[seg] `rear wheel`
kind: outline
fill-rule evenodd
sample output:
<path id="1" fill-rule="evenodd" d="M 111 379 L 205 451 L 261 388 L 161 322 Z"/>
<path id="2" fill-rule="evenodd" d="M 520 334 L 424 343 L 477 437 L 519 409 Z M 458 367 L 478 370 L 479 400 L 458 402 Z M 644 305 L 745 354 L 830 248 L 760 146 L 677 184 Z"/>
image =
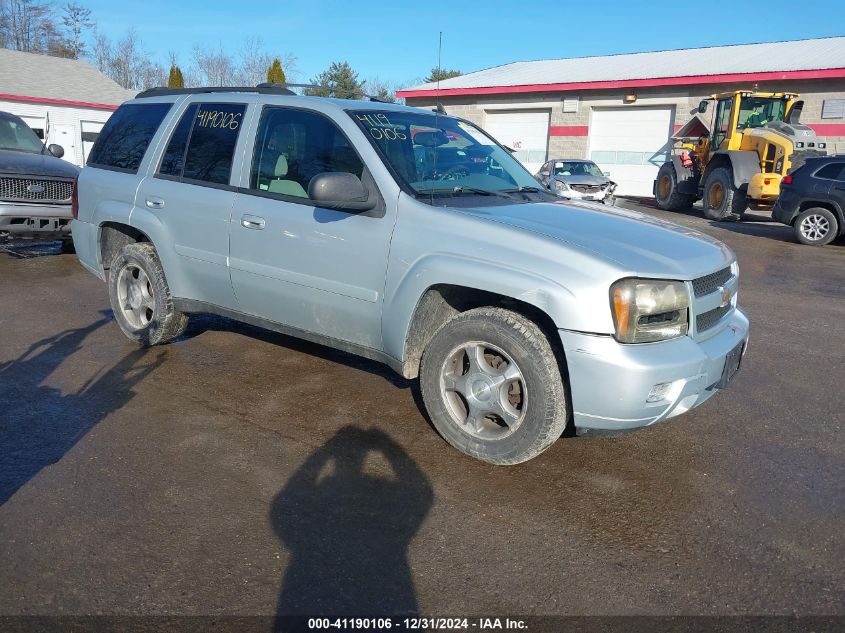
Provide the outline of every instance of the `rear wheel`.
<path id="1" fill-rule="evenodd" d="M 820 207 L 814 207 L 804 211 L 795 219 L 794 228 L 796 239 L 803 244 L 809 245 L 820 246 L 828 244 L 838 235 L 839 229 L 837 218 L 830 210 Z"/>
<path id="2" fill-rule="evenodd" d="M 703 206 L 705 215 L 708 219 L 720 221 L 740 220 L 747 207 L 746 193 L 734 186 L 732 170 L 728 167 L 719 167 L 712 170 L 707 177 L 704 185 Z"/>
<path id="3" fill-rule="evenodd" d="M 119 327 L 128 338 L 146 347 L 166 343 L 182 334 L 188 323 L 187 315 L 176 310 L 162 267 L 154 247 L 149 243 L 133 243 L 123 247 L 114 258 L 110 266 L 108 283 L 111 306 Z"/>
<path id="4" fill-rule="evenodd" d="M 665 162 L 659 169 L 656 181 L 655 195 L 658 206 L 662 209 L 670 211 L 679 211 L 690 208 L 695 200 L 694 196 L 678 192 L 677 175 L 674 166 L 671 162 Z"/>
<path id="5" fill-rule="evenodd" d="M 464 453 L 490 463 L 504 465 L 520 463 L 532 458 L 547 448 L 562 435 L 567 423 L 566 395 L 556 356 L 548 340 L 536 324 L 519 314 L 499 308 L 486 307 L 466 311 L 446 323 L 434 336 L 424 352 L 421 365 L 420 382 L 424 403 L 434 425 L 447 442 Z"/>

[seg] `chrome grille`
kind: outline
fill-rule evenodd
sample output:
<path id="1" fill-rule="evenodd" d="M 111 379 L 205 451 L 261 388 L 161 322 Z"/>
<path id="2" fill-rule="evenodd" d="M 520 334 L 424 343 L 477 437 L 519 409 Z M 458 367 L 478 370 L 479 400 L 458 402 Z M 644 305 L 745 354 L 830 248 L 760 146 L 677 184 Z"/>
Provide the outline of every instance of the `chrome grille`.
<path id="1" fill-rule="evenodd" d="M 569 187 L 581 193 L 598 193 L 601 189 L 601 187 L 597 185 L 587 185 L 571 184 Z"/>
<path id="2" fill-rule="evenodd" d="M 73 182 L 68 180 L 55 180 L 5 177 L 0 179 L 0 199 L 10 201 L 33 202 L 70 203 L 72 194 Z"/>
<path id="3" fill-rule="evenodd" d="M 698 278 L 692 281 L 693 289 L 695 297 L 701 297 L 713 293 L 730 279 L 732 275 L 730 266 L 718 271 Z"/>
<path id="4" fill-rule="evenodd" d="M 719 307 L 697 315 L 696 320 L 697 332 L 703 332 L 715 326 L 733 307 L 729 302 L 727 305 Z"/>

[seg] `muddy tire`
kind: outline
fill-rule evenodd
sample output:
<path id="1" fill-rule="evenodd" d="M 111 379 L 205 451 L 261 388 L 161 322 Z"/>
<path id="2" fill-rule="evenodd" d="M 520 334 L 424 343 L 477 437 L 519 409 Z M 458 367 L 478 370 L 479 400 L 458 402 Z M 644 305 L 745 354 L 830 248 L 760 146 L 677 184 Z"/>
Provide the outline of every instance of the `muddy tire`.
<path id="1" fill-rule="evenodd" d="M 123 247 L 114 258 L 110 266 L 108 282 L 110 302 L 116 320 L 123 333 L 130 339 L 144 346 L 152 346 L 166 343 L 182 334 L 188 323 L 187 315 L 174 309 L 172 297 L 160 261 L 151 243 L 132 243 Z"/>
<path id="2" fill-rule="evenodd" d="M 695 201 L 695 197 L 687 194 L 678 193 L 678 188 L 677 175 L 674 166 L 671 162 L 667 162 L 660 166 L 656 180 L 655 191 L 655 198 L 659 207 L 664 210 L 671 211 L 678 211 L 690 208 Z"/>
<path id="3" fill-rule="evenodd" d="M 426 348 L 421 361 L 420 383 L 423 399 L 432 422 L 444 439 L 463 453 L 492 464 L 511 465 L 529 460 L 545 450 L 563 434 L 567 424 L 566 390 L 555 354 L 548 340 L 537 325 L 521 315 L 500 308 L 484 307 L 463 312 L 449 321 L 437 331 Z"/>
<path id="4" fill-rule="evenodd" d="M 718 221 L 736 221 L 741 219 L 747 208 L 747 200 L 745 192 L 734 186 L 732 169 L 726 167 L 717 167 L 710 172 L 704 184 L 703 203 L 704 214 L 708 219 Z"/>
<path id="5" fill-rule="evenodd" d="M 839 232 L 839 224 L 836 216 L 830 210 L 820 207 L 808 208 L 797 216 L 793 226 L 796 239 L 801 243 L 806 245 L 821 246 L 828 244 L 835 239 Z"/>

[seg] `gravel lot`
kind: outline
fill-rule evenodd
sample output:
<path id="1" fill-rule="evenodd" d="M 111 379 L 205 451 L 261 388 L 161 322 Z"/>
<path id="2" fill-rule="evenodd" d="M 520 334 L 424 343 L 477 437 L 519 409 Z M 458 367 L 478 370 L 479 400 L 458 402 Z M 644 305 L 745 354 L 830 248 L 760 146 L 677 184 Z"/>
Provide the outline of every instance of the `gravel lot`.
<path id="1" fill-rule="evenodd" d="M 145 351 L 125 340 L 110 316 L 106 287 L 55 247 L 0 249 L 0 614 L 160 614 L 271 615 L 278 612 L 324 612 L 354 604 L 360 613 L 419 612 L 429 615 L 634 614 L 845 614 L 845 442 L 842 405 L 845 369 L 845 241 L 819 249 L 794 244 L 790 230 L 756 214 L 745 224 L 713 225 L 698 213 L 670 214 L 648 210 L 726 241 L 738 253 L 741 275 L 740 300 L 752 322 L 750 346 L 742 369 L 730 388 L 687 415 L 635 433 L 562 439 L 537 459 L 518 467 L 496 468 L 464 457 L 440 440 L 421 413 L 417 386 L 373 362 L 218 318 L 196 317 L 183 341 Z"/>

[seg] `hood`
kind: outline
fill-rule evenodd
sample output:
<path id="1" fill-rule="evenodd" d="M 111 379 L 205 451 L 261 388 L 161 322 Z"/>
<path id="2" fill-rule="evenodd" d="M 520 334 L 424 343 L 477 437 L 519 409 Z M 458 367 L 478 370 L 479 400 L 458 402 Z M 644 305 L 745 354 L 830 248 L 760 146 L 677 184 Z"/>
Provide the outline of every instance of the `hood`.
<path id="1" fill-rule="evenodd" d="M 70 178 L 76 177 L 79 172 L 79 168 L 63 160 L 48 154 L 39 154 L 7 150 L 0 150 L 0 174 L 6 174 Z"/>
<path id="2" fill-rule="evenodd" d="M 713 272 L 728 265 L 735 258 L 729 248 L 720 241 L 693 230 L 634 211 L 621 208 L 569 202 L 519 204 L 461 209 L 478 217 L 530 231 L 582 249 L 620 266 L 625 274 L 687 280 Z"/>
<path id="3" fill-rule="evenodd" d="M 608 183 L 611 180 L 605 176 L 579 175 L 566 176 L 558 175 L 553 178 L 564 182 L 569 185 L 583 185 L 596 186 Z"/>

